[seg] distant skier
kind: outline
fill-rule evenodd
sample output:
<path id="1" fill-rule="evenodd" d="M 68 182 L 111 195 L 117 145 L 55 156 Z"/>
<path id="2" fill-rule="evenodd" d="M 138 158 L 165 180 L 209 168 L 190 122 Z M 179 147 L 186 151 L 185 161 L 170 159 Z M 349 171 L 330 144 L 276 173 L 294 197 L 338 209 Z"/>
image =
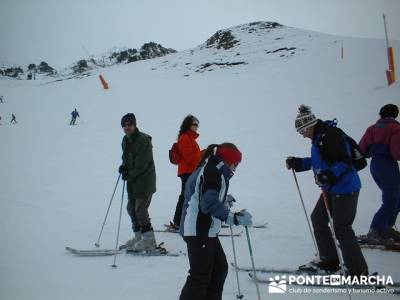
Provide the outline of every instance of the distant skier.
<path id="1" fill-rule="evenodd" d="M 12 125 L 13 121 L 15 125 L 17 123 L 16 118 L 16 117 L 12 112 L 12 118 L 10 122 Z"/>
<path id="2" fill-rule="evenodd" d="M 343 135 L 342 131 L 336 127 L 336 121 L 322 121 L 316 118 L 309 107 L 301 105 L 295 123 L 296 130 L 305 138 L 309 138 L 312 142 L 311 151 L 311 157 L 302 158 L 288 157 L 286 161 L 287 168 L 299 172 L 313 169 L 316 184 L 323 190 L 311 215 L 312 223 L 320 257 L 319 261 L 314 261 L 298 268 L 316 271 L 321 270 L 333 272 L 339 270 L 339 259 L 331 232 L 328 226 L 329 221 L 323 196 L 326 195 L 329 207 L 333 220 L 335 234 L 339 242 L 345 265 L 349 276 L 368 275 L 368 268 L 352 228 L 353 222 L 355 218 L 359 193 L 361 186 L 361 182 L 357 172 L 352 165 L 351 154 L 351 147 Z"/>
<path id="3" fill-rule="evenodd" d="M 0 96 L 0 103 L 4 103 L 3 98 L 3 96 Z"/>
<path id="4" fill-rule="evenodd" d="M 132 222 L 132 227 L 135 237 L 125 243 L 127 250 L 136 251 L 152 251 L 156 250 L 156 241 L 148 210 L 151 202 L 152 196 L 156 191 L 156 175 L 152 149 L 153 148 L 150 136 L 142 132 L 137 128 L 135 115 L 131 112 L 122 117 L 121 124 L 125 134 L 122 143 L 122 164 L 119 168 L 119 172 L 127 183 L 128 201 L 127 210 Z"/>
<path id="5" fill-rule="evenodd" d="M 183 204 L 184 200 L 184 195 L 185 187 L 187 180 L 191 174 L 197 167 L 201 157 L 201 153 L 200 148 L 196 140 L 200 135 L 197 133 L 199 125 L 199 120 L 192 115 L 186 116 L 181 125 L 178 137 L 177 147 L 177 151 L 179 152 L 180 161 L 178 163 L 178 176 L 181 180 L 181 191 L 176 207 L 173 220 L 170 225 L 175 229 L 179 229 Z"/>
<path id="6" fill-rule="evenodd" d="M 71 112 L 72 120 L 71 118 L 70 125 L 76 125 L 76 118 L 79 117 L 80 117 L 80 116 L 76 108 L 75 107 L 74 111 Z"/>
<path id="7" fill-rule="evenodd" d="M 232 225 L 252 226 L 252 217 L 250 213 L 244 210 L 234 213 L 230 211 L 228 202 L 234 197 L 227 195 L 230 180 L 242 158 L 242 154 L 234 144 L 226 143 L 220 145 L 211 145 L 204 151 L 200 165 L 194 173 L 188 178 L 186 189 L 180 228 L 181 235 L 186 243 L 190 268 L 188 277 L 180 295 L 180 300 L 221 300 L 224 284 L 228 271 L 228 267 L 226 257 L 218 237 L 222 222 Z"/>
<path id="8" fill-rule="evenodd" d="M 400 243 L 400 233 L 393 228 L 400 209 L 400 173 L 398 161 L 400 160 L 400 123 L 395 120 L 399 114 L 399 110 L 397 106 L 393 104 L 387 104 L 380 109 L 380 119 L 373 125 L 367 129 L 360 142 L 360 147 L 366 156 L 372 157 L 370 168 L 371 173 L 374 180 L 382 192 L 382 204 L 378 211 L 376 212 L 372 221 L 368 235 L 368 242 L 372 244 L 382 244 L 386 245 L 392 243 L 392 239 Z"/>

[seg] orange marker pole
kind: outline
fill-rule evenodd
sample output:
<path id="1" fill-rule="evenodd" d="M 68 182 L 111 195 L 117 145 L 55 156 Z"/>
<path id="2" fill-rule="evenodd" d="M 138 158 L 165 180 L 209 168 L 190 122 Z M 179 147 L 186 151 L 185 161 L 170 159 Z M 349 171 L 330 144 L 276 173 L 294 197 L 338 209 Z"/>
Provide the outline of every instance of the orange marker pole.
<path id="1" fill-rule="evenodd" d="M 388 56 L 389 64 L 389 68 L 392 74 L 392 79 L 394 83 L 396 81 L 395 70 L 394 53 L 394 49 L 393 47 L 389 47 L 388 50 Z"/>
<path id="2" fill-rule="evenodd" d="M 102 84 L 104 89 L 109 89 L 109 87 L 108 83 L 101 74 L 100 76 L 99 74 L 99 78 Z"/>
<path id="3" fill-rule="evenodd" d="M 394 57 L 394 53 L 393 48 L 389 46 L 389 41 L 388 37 L 386 19 L 385 14 L 383 14 L 384 27 L 385 31 L 386 45 L 387 49 L 388 63 L 388 70 L 386 70 L 386 74 L 389 86 L 395 82 L 395 72 Z"/>
<path id="4" fill-rule="evenodd" d="M 393 78 L 393 72 L 389 71 L 391 70 L 386 70 L 386 75 L 388 83 L 389 86 L 394 83 Z"/>

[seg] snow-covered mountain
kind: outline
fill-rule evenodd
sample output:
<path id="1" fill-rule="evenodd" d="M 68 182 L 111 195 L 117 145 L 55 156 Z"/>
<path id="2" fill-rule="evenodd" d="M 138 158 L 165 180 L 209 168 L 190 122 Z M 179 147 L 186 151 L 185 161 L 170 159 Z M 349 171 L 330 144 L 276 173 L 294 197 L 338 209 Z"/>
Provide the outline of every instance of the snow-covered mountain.
<path id="1" fill-rule="evenodd" d="M 177 299 L 186 278 L 188 267 L 187 257 L 132 257 L 124 253 L 117 258 L 118 269 L 111 269 L 111 257 L 77 258 L 66 252 L 63 247 L 92 248 L 97 238 L 117 176 L 120 161 L 122 132 L 119 119 L 127 112 L 135 112 L 140 130 L 152 135 L 157 175 L 157 192 L 154 196 L 150 211 L 154 227 L 159 228 L 172 218 L 180 186 L 175 167 L 168 162 L 168 151 L 175 139 L 181 122 L 187 113 L 195 114 L 200 120 L 200 144 L 204 149 L 208 144 L 229 141 L 237 144 L 243 153 L 243 160 L 231 182 L 230 191 L 237 200 L 236 209 L 247 208 L 258 222 L 269 221 L 268 228 L 251 230 L 256 266 L 295 267 L 313 258 L 314 251 L 291 172 L 286 171 L 284 161 L 287 155 L 309 156 L 310 144 L 295 132 L 294 121 L 298 106 L 303 103 L 310 105 L 317 117 L 324 119 L 338 118 L 339 126 L 358 141 L 366 128 L 377 119 L 379 108 L 386 103 L 399 103 L 400 89 L 398 83 L 388 88 L 385 77 L 386 53 L 384 40 L 340 37 L 283 26 L 276 23 L 256 22 L 220 31 L 196 48 L 153 59 L 95 69 L 86 78 L 58 81 L 47 78 L 34 81 L 0 80 L 0 92 L 6 103 L 0 103 L 1 169 L 0 174 L 0 299 Z M 354 227 L 357 234 L 366 233 L 371 219 L 380 202 L 380 194 L 367 169 L 361 172 L 363 187 L 360 195 L 358 212 Z M 400 281 L 398 254 L 364 250 L 370 270 L 393 276 L 396 281 Z M 100 245 L 114 248 L 121 193 L 119 188 Z M 309 213 L 319 194 L 311 173 L 297 175 Z M 178 235 L 157 232 L 157 240 L 173 251 L 186 251 L 185 244 Z M 246 239 L 243 235 L 236 239 L 238 259 L 241 265 L 250 265 Z M 236 292 L 235 272 L 230 268 L 225 286 L 224 299 L 234 299 Z M 255 287 L 244 272 L 240 277 L 243 294 L 249 299 L 256 299 Z M 124 210 L 120 240 L 125 242 L 131 235 L 129 220 Z M 80 113 L 79 126 L 69 126 L 70 112 L 76 107 Z M 230 239 L 221 238 L 229 262 L 233 260 Z M 263 299 L 278 299 L 282 296 L 269 294 L 266 286 L 261 286 Z M 97 75 L 101 72 L 111 88 L 103 91 Z M 16 114 L 18 125 L 9 125 L 11 113 Z M 321 295 L 289 295 L 293 298 L 304 299 Z M 328 294 L 324 298 L 337 299 L 346 295 Z M 371 295 L 371 299 L 391 298 L 395 296 Z M 342 42 L 344 46 L 344 59 L 340 56 Z M 399 50 L 400 42 L 394 41 L 393 46 Z M 363 296 L 353 295 L 354 300 Z"/>
<path id="2" fill-rule="evenodd" d="M 114 48 L 97 56 L 92 55 L 87 59 L 82 59 L 59 71 L 56 70 L 43 61 L 38 65 L 33 63 L 28 65 L 25 71 L 23 67 L 14 64 L 4 63 L 0 63 L 0 80 L 2 76 L 17 79 L 25 79 L 29 80 L 49 77 L 56 78 L 58 82 L 64 79 L 82 78 L 90 76 L 92 70 L 98 70 L 115 65 L 125 63 L 130 63 L 164 56 L 178 51 L 171 48 L 166 48 L 161 45 L 154 42 L 149 42 L 142 45 L 139 49 L 131 48 L 121 48 L 123 49 Z"/>
<path id="3" fill-rule="evenodd" d="M 105 68 L 120 64 L 126 64 L 159 57 L 162 57 L 172 53 L 176 53 L 177 51 L 171 48 L 166 48 L 161 45 L 154 42 L 150 42 L 142 45 L 140 49 L 130 48 L 117 49 L 115 48 L 98 56 L 97 58 L 93 56 L 89 59 L 82 59 L 60 72 L 60 77 L 69 79 L 86 77 L 91 75 L 93 70 L 101 71 L 104 67 Z"/>

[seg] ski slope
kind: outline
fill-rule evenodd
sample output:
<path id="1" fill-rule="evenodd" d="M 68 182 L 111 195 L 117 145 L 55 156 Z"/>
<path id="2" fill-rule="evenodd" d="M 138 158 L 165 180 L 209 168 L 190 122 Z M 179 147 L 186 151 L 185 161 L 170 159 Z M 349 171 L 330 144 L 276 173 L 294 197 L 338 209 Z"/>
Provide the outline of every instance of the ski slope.
<path id="1" fill-rule="evenodd" d="M 357 140 L 378 117 L 379 108 L 386 103 L 400 104 L 400 89 L 398 84 L 387 88 L 385 75 L 386 61 L 384 40 L 340 37 L 288 27 L 264 30 L 261 25 L 246 24 L 230 29 L 239 43 L 227 50 L 201 46 L 160 58 L 107 68 L 101 71 L 111 88 L 103 91 L 96 70 L 87 78 L 54 82 L 49 79 L 30 81 L 0 79 L 0 95 L 4 95 L 5 104 L 0 104 L 0 160 L 0 299 L 115 299 L 167 300 L 177 299 L 187 276 L 188 257 L 134 257 L 124 254 L 117 256 L 118 269 L 111 268 L 112 257 L 75 258 L 63 247 L 94 248 L 114 185 L 121 160 L 121 142 L 123 135 L 119 120 L 126 112 L 135 112 L 140 130 L 152 135 L 157 176 L 157 190 L 150 208 L 153 226 L 159 229 L 172 218 L 180 187 L 180 180 L 176 176 L 176 167 L 169 163 L 168 151 L 175 139 L 181 122 L 189 112 L 200 119 L 199 144 L 204 148 L 211 143 L 233 142 L 243 151 L 243 161 L 231 181 L 230 192 L 237 200 L 236 209 L 246 208 L 254 215 L 254 221 L 268 221 L 268 228 L 250 230 L 256 265 L 293 268 L 313 258 L 314 250 L 291 172 L 285 169 L 284 161 L 287 155 L 309 156 L 310 142 L 296 133 L 294 123 L 298 106 L 303 103 L 311 106 L 316 116 L 322 119 L 338 118 L 340 127 Z M 380 194 L 368 171 L 364 169 L 361 173 L 363 187 L 360 194 L 358 212 L 354 227 L 357 234 L 366 234 L 373 215 L 380 203 Z M 400 281 L 399 254 L 363 249 L 371 271 L 393 276 L 393 280 Z M 118 188 L 101 241 L 101 247 L 114 248 L 121 200 L 121 188 Z M 299 182 L 309 213 L 320 194 L 311 172 L 298 174 Z M 156 239 L 172 251 L 186 251 L 185 243 L 178 235 L 157 232 Z M 243 235 L 236 240 L 239 265 L 251 265 L 245 237 Z M 256 289 L 245 273 L 240 273 L 241 287 L 246 299 L 256 299 Z M 235 270 L 230 269 L 225 285 L 224 299 L 234 299 L 236 294 Z M 125 197 L 120 239 L 122 243 L 131 237 L 129 218 L 125 210 Z M 233 261 L 230 238 L 221 238 L 229 262 Z M 79 112 L 78 126 L 69 127 L 70 113 L 76 107 Z M 245 65 L 200 67 L 207 63 L 229 63 L 243 61 Z M 261 286 L 263 299 L 278 299 L 282 296 L 267 294 L 267 286 Z M 321 299 L 320 295 L 289 295 L 293 299 Z M 11 113 L 15 113 L 18 123 L 10 126 Z M 345 296 L 332 294 L 322 296 L 328 300 Z M 370 299 L 395 298 L 389 295 L 384 296 L 374 295 Z M 344 59 L 339 58 L 342 41 L 344 45 Z M 394 41 L 392 46 L 400 50 L 400 41 Z M 272 53 L 279 48 L 295 48 Z M 362 295 L 354 295 L 352 300 L 361 299 Z"/>

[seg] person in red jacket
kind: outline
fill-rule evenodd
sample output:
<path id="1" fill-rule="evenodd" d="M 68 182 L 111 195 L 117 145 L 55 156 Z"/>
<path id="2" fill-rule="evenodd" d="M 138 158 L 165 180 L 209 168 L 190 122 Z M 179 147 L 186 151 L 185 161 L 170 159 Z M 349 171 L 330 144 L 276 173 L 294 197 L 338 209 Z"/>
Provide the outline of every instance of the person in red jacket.
<path id="1" fill-rule="evenodd" d="M 181 192 L 177 203 L 173 220 L 170 224 L 172 228 L 177 230 L 179 229 L 182 211 L 182 208 L 184 201 L 185 186 L 188 178 L 194 172 L 198 165 L 200 161 L 201 157 L 201 151 L 199 146 L 196 140 L 200 135 L 197 133 L 199 125 L 199 121 L 196 117 L 192 115 L 188 115 L 182 122 L 178 136 L 178 150 L 180 157 L 178 164 L 178 176 L 181 180 Z"/>
<path id="2" fill-rule="evenodd" d="M 395 120 L 399 114 L 399 110 L 397 106 L 393 104 L 387 104 L 380 109 L 380 119 L 373 125 L 368 128 L 362 138 L 359 144 L 362 152 L 368 157 L 372 157 L 370 169 L 373 179 L 382 191 L 382 205 L 376 213 L 372 221 L 368 235 L 368 241 L 372 244 L 385 244 L 392 243 L 393 240 L 399 242 L 400 240 L 400 233 L 393 228 L 395 224 L 397 216 L 400 210 L 400 173 L 398 161 L 400 160 L 400 123 Z"/>

